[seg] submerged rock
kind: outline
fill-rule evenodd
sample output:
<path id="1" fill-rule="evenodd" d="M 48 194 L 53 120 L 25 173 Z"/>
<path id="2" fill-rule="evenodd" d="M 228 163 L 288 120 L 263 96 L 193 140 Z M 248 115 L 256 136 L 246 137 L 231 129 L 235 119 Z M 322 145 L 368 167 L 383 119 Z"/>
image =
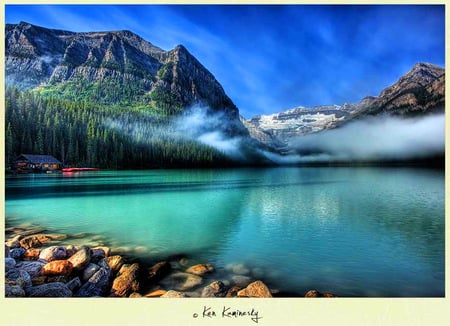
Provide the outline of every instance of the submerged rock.
<path id="1" fill-rule="evenodd" d="M 250 284 L 244 289 L 239 291 L 237 294 L 238 297 L 243 297 L 262 298 L 269 298 L 273 297 L 269 289 L 263 282 L 258 280 Z"/>
<path id="2" fill-rule="evenodd" d="M 160 297 L 163 298 L 184 298 L 188 297 L 187 295 L 181 292 L 173 290 L 170 290 L 168 291 Z"/>
<path id="3" fill-rule="evenodd" d="M 170 263 L 166 261 L 162 261 L 154 265 L 148 269 L 148 279 L 150 283 L 155 283 L 157 282 L 169 274 L 172 269 Z"/>
<path id="4" fill-rule="evenodd" d="M 193 274 L 180 272 L 172 274 L 165 278 L 160 283 L 167 288 L 172 289 L 179 291 L 185 291 L 190 290 L 202 284 L 203 280 L 201 277 Z"/>
<path id="5" fill-rule="evenodd" d="M 186 272 L 189 273 L 201 276 L 205 275 L 206 273 L 210 273 L 214 271 L 214 267 L 210 264 L 197 264 L 187 269 Z"/>

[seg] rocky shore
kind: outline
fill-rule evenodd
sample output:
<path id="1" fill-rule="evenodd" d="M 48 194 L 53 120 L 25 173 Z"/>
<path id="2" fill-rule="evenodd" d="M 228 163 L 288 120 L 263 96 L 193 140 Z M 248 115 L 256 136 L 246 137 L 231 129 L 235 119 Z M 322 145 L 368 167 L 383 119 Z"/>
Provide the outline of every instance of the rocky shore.
<path id="1" fill-rule="evenodd" d="M 6 228 L 5 255 L 5 297 L 93 297 L 168 298 L 202 297 L 206 298 L 227 297 L 269 298 L 275 296 L 282 296 L 277 290 L 271 289 L 261 280 L 250 277 L 244 266 L 233 266 L 234 273 L 231 279 L 219 279 L 215 267 L 208 263 L 203 263 L 190 265 L 189 260 L 181 256 L 170 258 L 149 264 L 138 262 L 131 258 L 118 254 L 119 250 L 102 245 L 87 244 L 83 245 L 73 244 L 73 236 L 57 233 L 51 233 L 38 227 L 23 227 L 18 226 Z M 304 297 L 334 297 L 335 295 L 311 290 L 306 293 Z"/>

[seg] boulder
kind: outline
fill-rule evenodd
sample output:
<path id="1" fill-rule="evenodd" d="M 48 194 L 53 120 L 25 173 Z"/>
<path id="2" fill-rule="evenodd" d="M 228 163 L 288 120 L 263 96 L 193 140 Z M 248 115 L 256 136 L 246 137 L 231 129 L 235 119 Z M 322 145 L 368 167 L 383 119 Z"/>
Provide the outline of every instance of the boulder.
<path id="1" fill-rule="evenodd" d="M 90 249 L 85 246 L 81 248 L 67 260 L 72 263 L 74 270 L 78 271 L 83 270 L 90 262 L 91 256 Z"/>
<path id="2" fill-rule="evenodd" d="M 38 260 L 40 255 L 41 249 L 29 249 L 27 250 L 26 250 L 22 258 L 24 260 Z"/>
<path id="3" fill-rule="evenodd" d="M 207 286 L 202 290 L 201 297 L 225 297 L 227 292 L 226 289 L 225 285 L 220 281 L 215 281 Z"/>
<path id="4" fill-rule="evenodd" d="M 67 286 L 67 285 L 61 282 L 52 282 L 54 283 L 49 283 L 31 287 L 25 290 L 29 297 L 72 297 L 72 292 Z"/>
<path id="5" fill-rule="evenodd" d="M 16 266 L 16 262 L 15 259 L 11 258 L 5 258 L 5 271 L 7 271 L 15 267 Z"/>
<path id="6" fill-rule="evenodd" d="M 25 253 L 27 251 L 23 248 L 13 248 L 10 252 L 9 257 L 16 259 L 20 259 Z"/>
<path id="7" fill-rule="evenodd" d="M 107 294 L 110 286 L 111 270 L 110 268 L 101 267 L 86 283 L 81 286 L 81 288 L 77 291 L 75 296 L 80 297 L 94 297 L 103 296 Z"/>
<path id="8" fill-rule="evenodd" d="M 213 272 L 214 271 L 214 267 L 210 264 L 199 264 L 192 266 L 185 271 L 188 273 L 189 273 L 197 275 L 202 276 L 207 273 Z"/>
<path id="9" fill-rule="evenodd" d="M 92 263 L 89 263 L 89 264 L 83 271 L 81 275 L 81 280 L 84 282 L 88 281 L 100 268 L 100 266 Z"/>
<path id="10" fill-rule="evenodd" d="M 36 276 L 40 276 L 40 273 L 42 268 L 45 264 L 45 263 L 38 261 L 22 261 L 18 263 L 17 263 L 15 267 L 19 269 L 22 269 L 26 271 L 31 277 L 32 278 Z"/>
<path id="11" fill-rule="evenodd" d="M 139 269 L 140 269 L 139 264 L 135 263 L 136 264 L 129 265 L 127 264 L 123 265 L 119 272 L 118 276 L 114 280 L 112 286 L 111 293 L 117 296 L 123 297 L 127 296 L 133 292 L 140 292 Z"/>
<path id="12" fill-rule="evenodd" d="M 270 298 L 273 296 L 268 288 L 263 282 L 258 280 L 250 284 L 245 288 L 237 293 L 237 296 L 240 297 L 263 298 Z"/>
<path id="13" fill-rule="evenodd" d="M 5 284 L 13 285 L 17 285 L 21 287 L 22 288 L 31 287 L 32 285 L 31 277 L 29 273 L 22 269 L 12 268 L 5 273 Z"/>
<path id="14" fill-rule="evenodd" d="M 183 298 L 188 297 L 187 295 L 181 292 L 176 291 L 172 290 L 170 290 L 161 296 L 159 297 L 164 298 Z"/>
<path id="15" fill-rule="evenodd" d="M 185 291 L 190 290 L 202 284 L 203 280 L 200 276 L 188 273 L 178 272 L 172 274 L 165 278 L 160 282 L 164 287 L 172 289 L 179 291 Z"/>
<path id="16" fill-rule="evenodd" d="M 41 271 L 41 275 L 45 276 L 54 275 L 69 275 L 72 273 L 73 267 L 72 263 L 70 261 L 66 260 L 55 260 L 50 262 L 43 266 Z"/>
<path id="17" fill-rule="evenodd" d="M 161 261 L 148 269 L 148 278 L 149 282 L 154 283 L 156 283 L 170 273 L 172 269 L 170 263 L 166 261 Z"/>
<path id="18" fill-rule="evenodd" d="M 25 291 L 21 286 L 17 285 L 13 285 L 5 284 L 5 297 L 25 297 L 26 295 Z"/>
<path id="19" fill-rule="evenodd" d="M 331 293 L 327 292 L 322 293 L 316 290 L 310 290 L 305 294 L 305 298 L 309 298 L 326 297 L 337 297 L 337 296 Z"/>
<path id="20" fill-rule="evenodd" d="M 98 246 L 91 249 L 93 252 L 97 252 L 99 253 L 103 252 L 104 257 L 107 257 L 111 255 L 111 249 L 109 247 L 103 246 Z"/>
<path id="21" fill-rule="evenodd" d="M 26 249 L 34 248 L 43 246 L 42 245 L 42 242 L 39 240 L 37 236 L 33 235 L 32 236 L 28 236 L 24 238 L 19 241 L 21 247 L 25 248 Z M 50 241 L 50 239 L 47 240 Z"/>
<path id="22" fill-rule="evenodd" d="M 111 270 L 115 273 L 117 273 L 123 265 L 125 262 L 124 258 L 122 256 L 116 255 L 115 256 L 111 256 L 107 257 L 104 259 L 108 265 Z"/>
<path id="23" fill-rule="evenodd" d="M 50 246 L 50 247 L 43 249 L 42 250 L 39 255 L 39 259 L 42 259 L 49 262 L 56 260 L 63 260 L 65 259 L 67 255 L 66 248 L 62 246 Z"/>

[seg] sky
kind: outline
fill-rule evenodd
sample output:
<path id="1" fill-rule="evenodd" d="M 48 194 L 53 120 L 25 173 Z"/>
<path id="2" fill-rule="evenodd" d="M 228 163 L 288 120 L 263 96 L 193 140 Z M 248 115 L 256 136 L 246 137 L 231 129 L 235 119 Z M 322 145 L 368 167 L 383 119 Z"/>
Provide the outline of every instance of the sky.
<path id="1" fill-rule="evenodd" d="M 311 107 L 321 105 L 355 103 L 368 95 L 377 96 L 385 88 L 394 83 L 418 62 L 427 62 L 445 67 L 445 5 L 225 5 L 5 5 L 5 23 L 18 23 L 22 21 L 49 28 L 68 30 L 78 32 L 120 30 L 130 30 L 151 43 L 165 50 L 170 50 L 179 44 L 183 45 L 213 74 L 236 105 L 243 116 L 247 118 L 260 114 L 270 114 L 300 106 Z"/>

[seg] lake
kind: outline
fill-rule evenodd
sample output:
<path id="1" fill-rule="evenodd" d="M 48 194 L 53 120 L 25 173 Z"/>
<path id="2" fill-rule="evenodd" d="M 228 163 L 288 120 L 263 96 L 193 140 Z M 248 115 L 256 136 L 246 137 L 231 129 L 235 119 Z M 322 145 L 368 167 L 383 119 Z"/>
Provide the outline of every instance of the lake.
<path id="1" fill-rule="evenodd" d="M 86 234 L 113 247 L 127 248 L 138 258 L 155 257 L 162 258 L 172 255 L 184 254 L 194 262 L 208 262 L 216 267 L 218 275 L 225 277 L 230 270 L 258 279 L 262 279 L 272 288 L 302 296 L 310 289 L 331 292 L 344 297 L 441 297 L 445 295 L 445 226 L 444 171 L 414 168 L 334 167 L 284 167 L 280 168 L 192 170 L 107 171 L 64 174 L 7 176 L 5 181 L 6 193 L 5 211 L 7 226 L 32 223 L 51 230 L 71 234 Z"/>

